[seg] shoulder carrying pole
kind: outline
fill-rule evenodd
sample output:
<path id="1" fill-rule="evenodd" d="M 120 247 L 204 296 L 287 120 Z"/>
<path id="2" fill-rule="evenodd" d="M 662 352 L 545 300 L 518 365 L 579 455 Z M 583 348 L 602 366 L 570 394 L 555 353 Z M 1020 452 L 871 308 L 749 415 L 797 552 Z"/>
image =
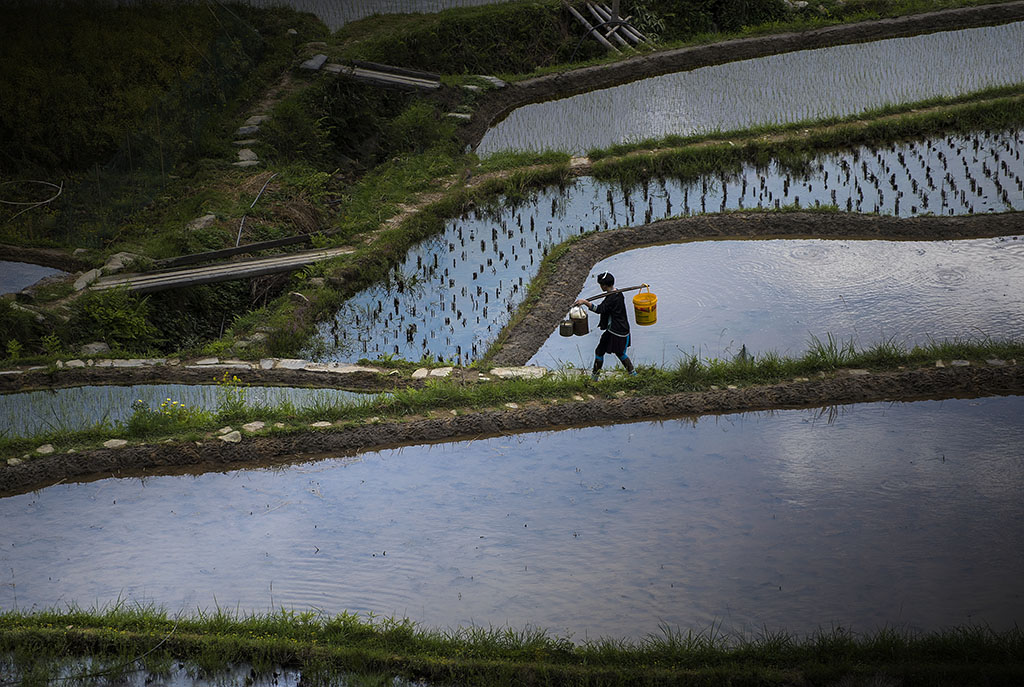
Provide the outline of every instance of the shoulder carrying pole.
<path id="1" fill-rule="evenodd" d="M 649 288 L 650 284 L 643 283 L 635 286 L 621 288 L 606 292 L 603 292 L 597 295 L 586 297 L 585 300 L 591 301 L 603 298 L 616 293 L 622 293 L 641 289 L 642 288 Z"/>

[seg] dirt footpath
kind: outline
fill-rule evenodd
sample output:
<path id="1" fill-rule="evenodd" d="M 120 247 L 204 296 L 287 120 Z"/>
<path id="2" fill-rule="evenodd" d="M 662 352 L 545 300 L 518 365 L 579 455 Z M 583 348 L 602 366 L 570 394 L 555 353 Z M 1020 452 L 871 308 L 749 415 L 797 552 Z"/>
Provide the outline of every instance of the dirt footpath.
<path id="1" fill-rule="evenodd" d="M 683 48 L 633 57 L 617 62 L 528 79 L 490 93 L 474 114 L 470 122 L 460 130 L 463 140 L 475 149 L 487 130 L 518 107 L 618 85 L 645 78 L 707 66 L 789 52 L 948 30 L 953 30 L 1005 23 L 1024 19 L 1024 2 L 1010 2 L 1000 4 L 944 10 L 902 17 L 834 26 L 800 32 L 729 40 L 707 45 Z"/>
<path id="2" fill-rule="evenodd" d="M 533 402 L 516 409 L 460 411 L 458 415 L 442 418 L 417 418 L 315 430 L 278 437 L 247 437 L 237 444 L 228 444 L 215 439 L 94 450 L 31 459 L 14 466 L 0 465 L 0 497 L 21 493 L 65 481 L 81 481 L 116 476 L 148 475 L 245 468 L 353 454 L 403 445 L 474 439 L 505 434 L 605 424 L 645 421 L 770 409 L 827 407 L 860 402 L 963 398 L 1024 394 L 1024 364 L 999 367 L 982 366 L 931 368 L 879 374 L 838 374 L 817 379 L 746 388 L 684 393 L 653 397 L 594 398 L 587 400 Z"/>

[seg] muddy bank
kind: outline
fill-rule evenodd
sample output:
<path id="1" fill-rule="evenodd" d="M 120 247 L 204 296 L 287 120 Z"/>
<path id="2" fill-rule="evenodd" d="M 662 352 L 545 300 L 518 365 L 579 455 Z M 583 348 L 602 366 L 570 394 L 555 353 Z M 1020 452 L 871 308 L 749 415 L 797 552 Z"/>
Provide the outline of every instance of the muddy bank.
<path id="1" fill-rule="evenodd" d="M 41 248 L 16 246 L 5 244 L 0 244 L 0 259 L 15 262 L 23 262 L 61 270 L 67 272 L 75 272 L 89 269 L 90 263 L 61 250 Z"/>
<path id="2" fill-rule="evenodd" d="M 495 365 L 523 365 L 533 357 L 562 320 L 583 287 L 594 264 L 616 253 L 647 246 L 696 240 L 735 240 L 791 238 L 914 240 L 940 240 L 978 238 L 1013 235 L 1024 231 L 1024 212 L 952 217 L 919 217 L 903 219 L 893 217 L 838 213 L 784 212 L 744 212 L 719 215 L 705 215 L 662 221 L 640 226 L 593 233 L 572 245 L 558 261 L 541 285 L 537 299 L 524 304 L 525 314 L 500 334 L 487 361 Z"/>
<path id="3" fill-rule="evenodd" d="M 301 433 L 283 437 L 246 438 L 237 444 L 227 444 L 216 439 L 95 450 L 30 459 L 16 466 L 0 466 L 0 496 L 22 493 L 62 481 L 151 474 L 258 467 L 284 460 L 307 459 L 319 454 L 342 455 L 412 444 L 471 439 L 489 436 L 581 426 L 772 409 L 818 407 L 864 402 L 960 398 L 1024 394 L 1024 366 L 1014 364 L 1003 367 L 948 367 L 873 374 L 842 373 L 817 379 L 729 390 L 682 393 L 653 397 L 597 398 L 583 401 L 533 402 L 520 409 L 469 411 L 441 419 L 412 419 Z"/>
<path id="4" fill-rule="evenodd" d="M 239 376 L 246 385 L 259 386 L 284 386 L 367 391 L 383 391 L 423 384 L 398 373 L 355 372 L 340 374 L 288 369 L 229 369 L 211 366 L 198 368 L 175 365 L 154 365 L 146 367 L 125 368 L 91 367 L 68 369 L 51 369 L 31 370 L 23 373 L 0 376 L 0 394 L 79 386 L 108 385 L 126 386 L 144 384 L 213 384 L 220 380 L 225 371 Z"/>
<path id="5" fill-rule="evenodd" d="M 532 78 L 491 93 L 480 105 L 467 125 L 460 130 L 465 142 L 475 149 L 487 130 L 513 110 L 522 106 L 618 85 L 645 78 L 707 66 L 789 52 L 878 40 L 945 30 L 955 30 L 1024 20 L 1024 1 L 1001 4 L 944 10 L 903 17 L 828 27 L 801 32 L 729 40 L 707 45 L 683 48 L 634 57 L 610 64 L 582 68 L 569 72 Z"/>

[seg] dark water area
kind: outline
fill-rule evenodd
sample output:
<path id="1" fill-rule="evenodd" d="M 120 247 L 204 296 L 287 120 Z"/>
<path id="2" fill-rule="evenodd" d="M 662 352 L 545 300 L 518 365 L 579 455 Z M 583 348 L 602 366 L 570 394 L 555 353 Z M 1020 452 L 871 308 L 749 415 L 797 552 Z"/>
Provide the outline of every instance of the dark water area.
<path id="1" fill-rule="evenodd" d="M 753 355 L 770 351 L 798 358 L 817 340 L 852 341 L 859 349 L 887 341 L 909 348 L 952 339 L 1024 340 L 1024 311 L 1020 306 L 1020 294 L 1024 292 L 1024 236 L 990 239 L 920 242 L 812 240 L 710 241 L 644 248 L 621 253 L 596 264 L 579 298 L 599 293 L 595 275 L 608 270 L 623 284 L 649 283 L 657 298 L 658 321 L 652 326 L 636 326 L 630 294 L 626 294 L 632 333 L 629 354 L 635 362 L 666 366 L 686 356 L 729 358 L 744 348 Z M 597 315 L 589 315 L 591 334 L 586 337 L 561 337 L 556 330 L 529 363 L 549 367 L 567 365 L 590 368 L 598 340 Z"/>
<path id="2" fill-rule="evenodd" d="M 127 420 L 133 412 L 133 404 L 140 401 L 153 410 L 164 404 L 177 404 L 208 411 L 216 411 L 228 395 L 226 389 L 215 385 L 154 384 L 121 386 L 90 386 L 7 394 L 0 394 L 0 436 L 24 436 L 58 430 L 74 431 L 102 424 L 112 425 Z M 378 394 L 364 394 L 333 389 L 313 389 L 290 387 L 235 386 L 230 389 L 231 398 L 242 397 L 248 406 L 276 406 L 289 402 L 297 409 L 317 405 L 356 404 L 376 399 Z"/>
<path id="3" fill-rule="evenodd" d="M 884 626 L 930 631 L 968 622 L 1005 630 L 1024 620 L 1024 398 L 876 404 L 641 423 L 519 435 L 306 460 L 287 467 L 64 484 L 0 500 L 0 608 L 89 607 L 121 603 L 159 604 L 173 614 L 217 606 L 245 613 L 287 609 L 406 616 L 428 627 L 482 626 L 543 627 L 580 641 L 601 636 L 639 639 L 664 627 L 754 634 L 775 629 L 802 634 L 838 625 L 865 633 Z"/>
<path id="4" fill-rule="evenodd" d="M 475 152 L 482 157 L 504 150 L 559 150 L 579 155 L 615 144 L 674 135 L 688 135 L 851 115 L 890 105 L 965 94 L 987 88 L 1024 82 L 1024 22 L 800 51 L 717 65 L 655 77 L 517 109 L 487 132 Z"/>
<path id="5" fill-rule="evenodd" d="M 57 275 L 63 274 L 60 270 L 28 263 L 5 261 L 0 261 L 0 294 L 19 292 L 25 288 L 34 284 L 44 278 Z"/>
<path id="6" fill-rule="evenodd" d="M 502 0 L 346 0 L 342 2 L 334 2 L 330 0 L 244 0 L 247 4 L 257 7 L 272 7 L 276 5 L 284 5 L 299 11 L 313 13 L 329 27 L 331 31 L 335 31 L 347 23 L 375 15 L 380 14 L 433 13 L 458 7 L 467 7 L 491 4 L 500 4 Z"/>
<path id="7" fill-rule="evenodd" d="M 1019 130 L 940 138 L 877 149 L 863 148 L 821 156 L 800 174 L 771 165 L 767 170 L 746 166 L 736 175 L 705 177 L 688 183 L 670 179 L 654 181 L 629 189 L 583 177 L 563 188 L 551 188 L 534 194 L 527 202 L 472 213 L 448 222 L 444 232 L 413 247 L 403 262 L 381 282 L 346 301 L 333 320 L 321 324 L 305 357 L 342 361 L 390 356 L 416 361 L 424 357 L 468 363 L 480 358 L 525 297 L 525 291 L 551 247 L 577 234 L 640 224 L 676 216 L 758 208 L 835 206 L 842 210 L 909 217 L 922 214 L 957 215 L 1024 210 L 1024 135 Z M 857 322 L 858 331 L 873 334 L 888 328 L 886 321 L 870 321 L 877 312 Z M 761 265 L 772 258 L 758 256 L 757 251 L 769 244 L 754 243 L 746 259 Z M 959 294 L 949 289 L 947 307 L 955 309 Z M 721 277 L 714 286 L 728 293 L 734 288 Z M 718 315 L 701 310 L 698 316 L 710 321 Z M 973 330 L 951 333 L 962 336 L 978 334 Z M 794 315 L 810 323 L 811 313 Z M 923 336 L 929 332 L 909 331 L 906 335 Z M 751 312 L 752 319 L 764 318 L 760 312 Z M 807 328 L 800 327 L 801 343 Z M 744 322 L 742 329 L 758 325 Z M 822 327 L 809 327 L 822 335 Z M 896 275 L 902 281 L 913 275 Z"/>

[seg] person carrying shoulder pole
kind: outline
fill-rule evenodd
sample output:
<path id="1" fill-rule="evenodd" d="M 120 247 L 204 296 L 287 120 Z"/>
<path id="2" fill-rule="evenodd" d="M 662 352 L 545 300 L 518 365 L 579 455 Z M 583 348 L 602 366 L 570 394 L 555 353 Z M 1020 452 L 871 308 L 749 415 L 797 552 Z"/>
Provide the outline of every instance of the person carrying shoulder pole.
<path id="1" fill-rule="evenodd" d="M 597 307 L 586 299 L 578 299 L 574 305 L 584 305 L 591 311 L 600 314 L 599 327 L 603 332 L 596 348 L 592 379 L 597 382 L 603 363 L 605 353 L 610 352 L 617 356 L 629 375 L 633 376 L 637 374 L 626 350 L 630 344 L 630 330 L 624 296 L 620 291 L 608 294 Z M 614 277 L 610 272 L 602 272 L 596 278 L 603 292 L 614 292 Z"/>

